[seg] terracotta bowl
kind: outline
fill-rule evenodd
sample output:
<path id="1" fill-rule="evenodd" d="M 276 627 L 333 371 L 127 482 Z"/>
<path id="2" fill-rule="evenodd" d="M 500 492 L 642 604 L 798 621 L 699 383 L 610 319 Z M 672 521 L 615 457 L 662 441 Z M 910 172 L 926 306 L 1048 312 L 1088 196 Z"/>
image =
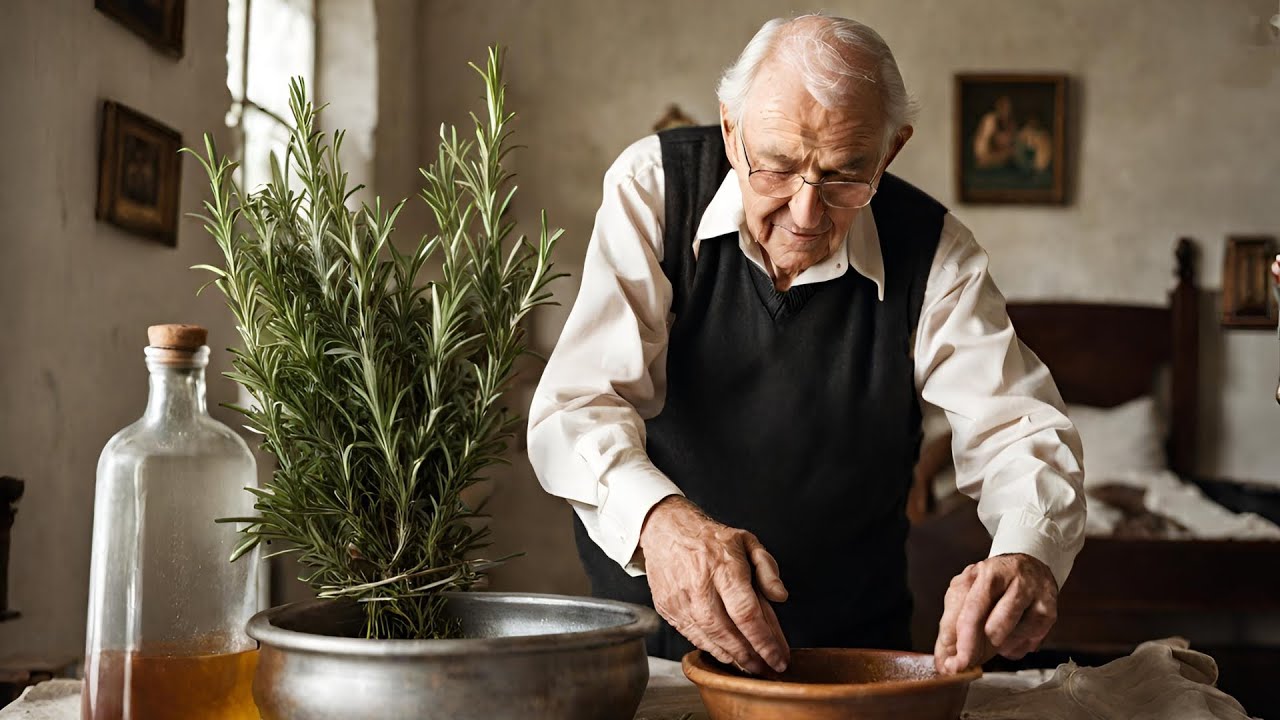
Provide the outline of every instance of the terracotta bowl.
<path id="1" fill-rule="evenodd" d="M 962 711 L 969 684 L 982 675 L 980 668 L 947 677 L 934 671 L 932 655 L 897 651 L 813 648 L 792 650 L 791 662 L 786 672 L 765 677 L 751 676 L 720 663 L 703 651 L 696 650 L 683 657 L 683 672 L 698 688 L 711 720 L 870 720 L 874 719 L 913 720 L 956 720 Z"/>

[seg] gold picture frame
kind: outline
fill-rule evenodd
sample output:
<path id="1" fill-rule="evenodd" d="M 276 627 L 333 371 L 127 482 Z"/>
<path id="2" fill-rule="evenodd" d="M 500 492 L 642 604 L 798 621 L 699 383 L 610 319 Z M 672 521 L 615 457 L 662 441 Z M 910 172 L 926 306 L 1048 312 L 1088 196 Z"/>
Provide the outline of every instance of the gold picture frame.
<path id="1" fill-rule="evenodd" d="M 171 246 L 176 246 L 178 214 L 181 185 L 181 135 L 175 130 L 127 106 L 109 100 L 103 101 L 100 146 L 98 193 L 95 217 L 127 230 L 151 237 Z"/>

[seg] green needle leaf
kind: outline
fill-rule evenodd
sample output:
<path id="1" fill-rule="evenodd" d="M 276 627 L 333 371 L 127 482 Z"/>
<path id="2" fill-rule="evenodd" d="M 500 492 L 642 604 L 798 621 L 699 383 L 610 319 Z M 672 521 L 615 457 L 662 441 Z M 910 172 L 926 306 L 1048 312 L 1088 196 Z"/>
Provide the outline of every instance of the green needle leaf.
<path id="1" fill-rule="evenodd" d="M 495 563 L 476 558 L 489 541 L 482 508 L 468 491 L 495 465 L 510 462 L 509 443 L 520 419 L 503 409 L 503 394 L 527 345 L 522 318 L 553 299 L 547 285 L 558 276 L 550 260 L 561 231 L 548 229 L 544 211 L 530 240 L 517 232 L 514 175 L 502 165 L 514 148 L 502 77 L 503 52 L 495 47 L 476 69 L 485 87 L 485 109 L 472 115 L 473 133 L 442 125 L 433 163 L 422 170 L 422 197 L 437 225 L 427 236 L 399 239 L 394 230 L 405 201 L 385 203 L 379 198 L 356 208 L 350 181 L 339 160 L 343 133 L 325 134 L 302 79 L 290 82 L 291 133 L 285 152 L 271 154 L 269 183 L 248 193 L 231 181 L 236 164 L 220 155 L 208 135 L 202 154 L 188 149 L 208 175 L 212 195 L 197 216 L 217 245 L 223 262 L 193 266 L 209 273 L 236 320 L 241 343 L 231 350 L 233 368 L 224 375 L 242 385 L 254 399 L 245 407 L 233 407 L 277 462 L 269 485 L 250 489 L 258 516 L 222 518 L 218 522 L 242 524 L 233 562 L 266 541 L 282 547 L 264 556 L 295 554 L 307 581 L 320 596 L 352 598 L 362 604 L 368 638 L 452 637 L 460 628 L 444 614 L 443 590 L 468 589 Z"/>

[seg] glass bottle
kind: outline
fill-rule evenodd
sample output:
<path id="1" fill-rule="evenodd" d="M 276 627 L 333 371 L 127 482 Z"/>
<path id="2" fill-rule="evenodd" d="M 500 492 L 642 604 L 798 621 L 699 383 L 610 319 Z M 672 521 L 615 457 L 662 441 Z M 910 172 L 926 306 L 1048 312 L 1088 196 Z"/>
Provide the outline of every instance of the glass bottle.
<path id="1" fill-rule="evenodd" d="M 254 497 L 243 488 L 256 485 L 256 464 L 245 442 L 231 429 L 207 415 L 205 373 L 209 355 L 205 330 L 192 325 L 162 325 L 149 328 L 150 346 L 144 351 L 150 375 L 150 396 L 143 417 L 116 434 L 104 447 L 97 470 L 82 720 L 150 720 L 158 718 L 255 720 L 259 717 L 250 691 L 257 660 L 256 643 L 243 632 L 246 623 L 257 608 L 258 553 L 227 562 L 240 537 L 233 523 L 214 523 L 215 518 L 251 516 Z"/>

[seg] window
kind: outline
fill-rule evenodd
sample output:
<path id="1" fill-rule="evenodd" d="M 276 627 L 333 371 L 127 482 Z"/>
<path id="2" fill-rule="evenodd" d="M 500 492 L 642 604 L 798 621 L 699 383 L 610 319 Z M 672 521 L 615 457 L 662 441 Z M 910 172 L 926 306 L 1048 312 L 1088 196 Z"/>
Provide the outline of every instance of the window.
<path id="1" fill-rule="evenodd" d="M 344 165 L 354 181 L 368 184 L 373 168 L 374 132 L 377 123 L 378 81 L 376 18 L 373 0 L 228 0 L 227 83 L 233 103 L 226 119 L 238 146 L 229 154 L 240 162 L 235 181 L 246 191 L 254 191 L 270 180 L 270 155 L 283 159 L 293 122 L 289 104 L 289 83 L 294 76 L 305 79 L 309 102 L 332 103 L 324 118 L 347 130 L 347 141 L 342 147 Z M 260 608 L 315 597 L 305 585 L 293 579 L 302 573 L 290 558 L 281 556 L 262 569 Z M 255 452 L 262 482 L 270 479 L 275 460 L 261 452 Z M 247 408 L 256 402 L 245 388 L 239 385 L 237 404 Z M 410 5 L 402 6 L 396 17 L 416 17 Z M 352 203 L 367 199 L 357 194 Z"/>
<path id="2" fill-rule="evenodd" d="M 314 98 L 316 75 L 316 0 L 228 0 L 228 85 L 233 102 L 227 117 L 228 126 L 235 129 L 240 164 L 238 182 L 246 191 L 258 188 L 270 179 L 270 156 L 273 152 L 282 160 L 293 119 L 289 106 L 289 85 L 292 77 L 303 77 L 310 101 Z"/>

